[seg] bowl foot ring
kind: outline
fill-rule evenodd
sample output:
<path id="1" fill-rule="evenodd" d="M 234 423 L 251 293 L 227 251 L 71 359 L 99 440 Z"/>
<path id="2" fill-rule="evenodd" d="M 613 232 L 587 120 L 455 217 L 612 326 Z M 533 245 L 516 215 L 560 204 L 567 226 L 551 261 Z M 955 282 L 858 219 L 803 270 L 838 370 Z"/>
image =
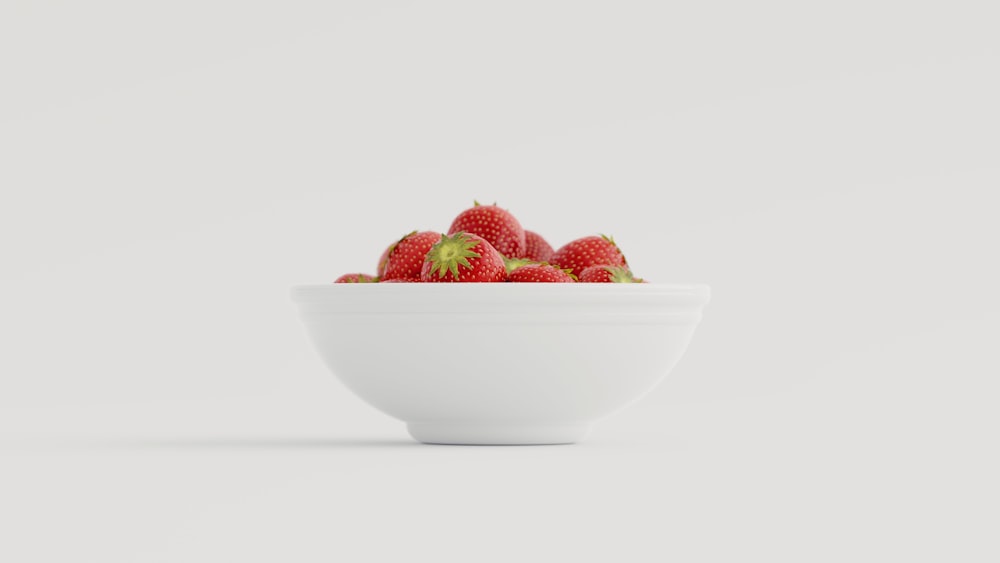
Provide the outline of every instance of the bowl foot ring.
<path id="1" fill-rule="evenodd" d="M 459 422 L 445 423 L 410 423 L 406 426 L 411 436 L 418 441 L 429 444 L 462 445 L 547 445 L 576 443 L 585 438 L 591 428 L 589 423 L 542 424 L 536 425 L 513 425 L 500 423 L 492 424 L 463 424 Z"/>

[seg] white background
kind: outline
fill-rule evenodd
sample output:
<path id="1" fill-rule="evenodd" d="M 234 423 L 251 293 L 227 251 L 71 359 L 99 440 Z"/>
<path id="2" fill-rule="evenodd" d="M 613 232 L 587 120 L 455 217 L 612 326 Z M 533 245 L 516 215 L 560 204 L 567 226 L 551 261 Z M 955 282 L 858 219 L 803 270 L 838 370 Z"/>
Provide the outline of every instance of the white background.
<path id="1" fill-rule="evenodd" d="M 194 2 L 71 2 L 3 0 L 0 20 L 0 561 L 995 561 L 999 558 L 998 415 L 1000 112 L 1000 42 L 990 2 Z M 596 232 L 614 234 L 638 274 L 654 281 L 705 281 L 714 295 L 688 353 L 670 377 L 639 404 L 598 424 L 588 442 L 560 447 L 436 447 L 413 444 L 402 426 L 349 395 L 311 351 L 287 294 L 292 283 L 329 281 L 345 271 L 372 271 L 384 246 L 410 229 L 442 229 L 474 199 L 501 204 L 556 245 Z M 496 358 L 516 366 L 516 353 Z"/>

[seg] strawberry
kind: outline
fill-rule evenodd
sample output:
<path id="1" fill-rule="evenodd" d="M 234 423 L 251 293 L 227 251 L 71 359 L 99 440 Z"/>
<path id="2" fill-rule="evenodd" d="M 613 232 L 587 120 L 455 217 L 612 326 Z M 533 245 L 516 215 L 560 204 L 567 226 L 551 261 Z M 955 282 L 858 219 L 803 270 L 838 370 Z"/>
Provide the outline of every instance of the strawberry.
<path id="1" fill-rule="evenodd" d="M 502 282 L 507 278 L 502 255 L 484 238 L 470 233 L 459 232 L 452 235 L 442 236 L 426 255 L 422 268 L 420 277 L 423 282 Z"/>
<path id="2" fill-rule="evenodd" d="M 420 277 L 421 271 L 425 257 L 432 246 L 441 239 L 442 234 L 431 231 L 418 232 L 414 231 L 404 236 L 388 250 L 388 256 L 385 261 L 384 270 L 381 277 L 386 281 L 401 278 L 415 279 Z"/>
<path id="3" fill-rule="evenodd" d="M 573 274 L 579 277 L 585 268 L 596 265 L 619 266 L 627 266 L 626 260 L 612 237 L 602 236 L 589 236 L 574 240 L 554 252 L 549 261 L 552 264 L 560 268 L 571 270 Z"/>
<path id="4" fill-rule="evenodd" d="M 531 264 L 519 267 L 510 273 L 507 281 L 514 282 L 558 283 L 571 283 L 576 281 L 575 277 L 567 270 L 563 270 L 549 264 L 542 263 L 538 264 Z"/>
<path id="5" fill-rule="evenodd" d="M 420 283 L 423 281 L 418 278 L 395 278 L 393 279 L 385 280 L 381 280 L 381 283 Z"/>
<path id="6" fill-rule="evenodd" d="M 549 261 L 553 253 L 553 249 L 549 243 L 540 235 L 532 231 L 525 230 L 525 235 L 526 245 L 523 257 L 536 262 L 544 262 Z"/>
<path id="7" fill-rule="evenodd" d="M 395 247 L 398 241 L 388 246 L 382 254 L 379 259 L 377 269 L 376 271 L 378 276 L 381 277 L 384 275 L 386 262 L 389 254 Z"/>
<path id="8" fill-rule="evenodd" d="M 448 234 L 463 232 L 480 236 L 504 256 L 515 257 L 520 257 L 524 255 L 526 246 L 525 232 L 515 217 L 506 210 L 499 208 L 496 204 L 484 206 L 475 201 L 474 207 L 465 210 L 456 217 L 449 229 Z"/>
<path id="9" fill-rule="evenodd" d="M 345 274 L 337 278 L 333 283 L 374 283 L 380 281 L 377 277 L 368 275 L 363 273 L 348 273 L 350 274 Z"/>
<path id="10" fill-rule="evenodd" d="M 626 267 L 596 265 L 584 269 L 579 280 L 581 282 L 594 283 L 646 283 L 640 278 L 635 278 L 630 270 Z"/>

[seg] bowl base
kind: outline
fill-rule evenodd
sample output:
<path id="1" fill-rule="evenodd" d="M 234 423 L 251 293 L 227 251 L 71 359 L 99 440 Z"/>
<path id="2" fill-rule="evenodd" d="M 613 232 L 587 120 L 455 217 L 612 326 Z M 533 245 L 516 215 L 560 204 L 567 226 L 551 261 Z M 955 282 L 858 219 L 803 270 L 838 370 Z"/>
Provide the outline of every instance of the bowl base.
<path id="1" fill-rule="evenodd" d="M 474 424 L 450 423 L 411 423 L 406 426 L 411 436 L 418 441 L 429 444 L 460 445 L 547 445 L 576 443 L 585 438 L 590 428 L 590 423 L 576 423 L 541 425 Z"/>

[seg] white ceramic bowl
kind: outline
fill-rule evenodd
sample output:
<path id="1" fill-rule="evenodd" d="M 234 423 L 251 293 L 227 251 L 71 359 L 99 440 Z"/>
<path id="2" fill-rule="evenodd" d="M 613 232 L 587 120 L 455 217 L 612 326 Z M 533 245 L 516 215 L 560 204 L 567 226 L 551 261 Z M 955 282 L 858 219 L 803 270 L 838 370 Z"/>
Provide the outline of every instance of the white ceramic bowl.
<path id="1" fill-rule="evenodd" d="M 420 442 L 450 444 L 547 444 L 576 442 L 585 437 L 592 422 L 631 403 L 650 391 L 674 366 L 687 347 L 710 293 L 706 285 L 622 284 L 436 284 L 406 283 L 402 284 L 333 284 L 296 286 L 291 291 L 315 347 L 332 372 L 357 395 L 381 411 L 407 423 L 410 434 Z"/>

